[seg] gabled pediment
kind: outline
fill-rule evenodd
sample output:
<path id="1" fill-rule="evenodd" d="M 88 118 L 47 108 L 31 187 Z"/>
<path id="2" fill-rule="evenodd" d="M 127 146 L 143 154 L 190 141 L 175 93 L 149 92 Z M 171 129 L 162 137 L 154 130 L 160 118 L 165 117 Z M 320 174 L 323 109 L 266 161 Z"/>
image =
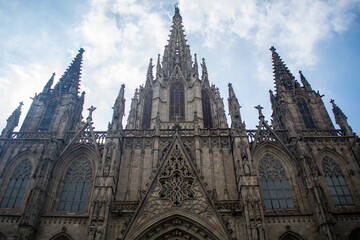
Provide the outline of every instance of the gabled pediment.
<path id="1" fill-rule="evenodd" d="M 153 181 L 138 208 L 125 234 L 123 239 L 159 239 L 150 236 L 160 236 L 158 232 L 155 234 L 153 230 L 161 228 L 165 236 L 168 232 L 177 230 L 193 236 L 192 230 L 183 226 L 196 226 L 203 234 L 200 239 L 230 239 L 223 222 L 209 197 L 206 192 L 194 166 L 184 149 L 180 138 L 176 136 L 173 141 L 153 180 Z M 177 224 L 172 221 L 176 220 Z"/>

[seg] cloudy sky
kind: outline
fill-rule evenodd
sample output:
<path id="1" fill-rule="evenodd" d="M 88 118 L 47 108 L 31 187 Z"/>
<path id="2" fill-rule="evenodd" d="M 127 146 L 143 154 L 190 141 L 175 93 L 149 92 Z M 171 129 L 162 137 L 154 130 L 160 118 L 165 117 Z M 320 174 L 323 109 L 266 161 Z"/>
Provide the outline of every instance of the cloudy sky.
<path id="1" fill-rule="evenodd" d="M 360 0 L 271 0 L 267 1 L 255 0 L 179 0 L 180 13 L 183 17 L 183 23 L 192 54 L 197 53 L 199 59 L 206 58 L 210 81 L 219 87 L 227 109 L 227 82 L 232 83 L 242 108 L 241 112 L 248 128 L 254 128 L 258 120 L 257 110 L 253 107 L 259 104 L 263 106 L 266 119 L 270 121 L 271 111 L 268 91 L 273 88 L 272 64 L 269 48 L 274 45 L 280 55 L 297 79 L 301 69 L 314 89 L 325 95 L 323 99 L 331 117 L 333 116 L 329 100 L 334 99 L 348 117 L 349 122 L 355 132 L 360 133 L 360 75 Z M 83 66 L 82 89 L 86 91 L 84 110 L 92 105 L 98 107 L 93 116 L 96 130 L 106 130 L 112 115 L 112 106 L 122 83 L 125 83 L 127 103 L 125 121 L 128 114 L 130 102 L 135 88 L 144 83 L 149 59 L 156 58 L 158 53 L 162 55 L 168 38 L 175 1 L 97 0 L 68 0 L 56 1 L 34 0 L 0 0 L 0 130 L 6 125 L 6 119 L 17 106 L 19 101 L 24 101 L 22 121 L 31 103 L 31 97 L 40 92 L 54 71 L 58 80 L 81 47 L 85 49 Z"/>

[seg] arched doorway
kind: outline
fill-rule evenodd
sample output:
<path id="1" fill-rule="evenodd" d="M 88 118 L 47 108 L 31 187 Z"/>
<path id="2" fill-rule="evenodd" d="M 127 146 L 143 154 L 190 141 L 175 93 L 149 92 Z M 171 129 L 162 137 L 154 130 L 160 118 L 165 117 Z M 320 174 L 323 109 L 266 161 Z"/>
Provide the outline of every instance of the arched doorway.
<path id="1" fill-rule="evenodd" d="M 136 236 L 130 238 L 135 240 L 219 240 L 225 238 L 220 238 L 220 236 L 216 236 L 214 232 L 201 224 L 194 219 L 190 219 L 180 215 L 173 215 L 173 216 L 165 218 L 152 225 L 145 230 L 140 233 Z"/>

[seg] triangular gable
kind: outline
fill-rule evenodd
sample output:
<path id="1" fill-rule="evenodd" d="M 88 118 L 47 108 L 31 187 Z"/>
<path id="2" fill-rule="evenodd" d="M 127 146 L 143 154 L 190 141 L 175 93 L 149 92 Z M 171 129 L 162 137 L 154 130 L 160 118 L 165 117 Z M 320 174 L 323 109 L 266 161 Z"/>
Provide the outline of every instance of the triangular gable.
<path id="1" fill-rule="evenodd" d="M 163 224 L 160 228 L 164 230 L 164 225 L 169 231 L 174 227 L 173 222 L 178 222 L 189 225 L 194 224 L 201 230 L 206 237 L 200 239 L 231 239 L 226 230 L 225 226 L 206 192 L 196 171 L 193 164 L 190 160 L 183 148 L 180 138 L 176 136 L 170 147 L 164 160 L 161 164 L 155 177 L 146 194 L 142 200 L 125 234 L 123 239 L 155 239 L 155 234 L 153 229 Z M 179 225 L 175 228 L 181 231 L 186 231 Z M 167 219 L 169 222 L 164 224 Z M 188 233 L 191 233 L 190 228 Z M 156 231 L 157 234 L 161 234 Z"/>
<path id="2" fill-rule="evenodd" d="M 258 127 L 254 140 L 251 147 L 252 154 L 254 154 L 256 147 L 262 142 L 273 142 L 281 146 L 291 157 L 295 158 L 287 146 L 286 146 L 282 140 L 275 132 L 267 123 L 263 118 L 261 118 Z"/>
<path id="3" fill-rule="evenodd" d="M 183 74 L 179 65 L 177 64 L 176 64 L 169 78 L 169 80 L 170 80 L 168 84 L 170 85 L 173 83 L 171 82 L 179 81 L 181 78 L 181 80 L 185 86 L 188 86 L 188 84 L 186 80 L 184 75 Z"/>
<path id="4" fill-rule="evenodd" d="M 99 158 L 100 154 L 94 131 L 93 132 L 94 127 L 92 125 L 92 113 L 96 108 L 90 107 L 92 108 L 88 109 L 90 112 L 86 122 L 81 128 L 74 136 L 69 142 L 60 155 L 60 156 L 64 153 L 65 153 L 68 148 L 73 145 L 77 143 L 83 144 L 87 144 L 93 146 Z"/>

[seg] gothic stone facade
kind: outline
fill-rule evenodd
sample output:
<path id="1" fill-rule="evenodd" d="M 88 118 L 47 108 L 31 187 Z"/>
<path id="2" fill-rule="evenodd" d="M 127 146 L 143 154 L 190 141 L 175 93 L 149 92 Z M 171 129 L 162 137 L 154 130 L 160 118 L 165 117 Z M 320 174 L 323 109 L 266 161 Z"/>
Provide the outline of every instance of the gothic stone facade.
<path id="1" fill-rule="evenodd" d="M 271 126 L 265 119 L 259 105 L 259 124 L 256 130 L 247 130 L 240 114 L 240 106 L 230 83 L 228 101 L 231 126 L 227 124 L 223 101 L 217 88 L 209 83 L 206 65 L 202 59 L 200 77 L 196 55 L 192 56 L 186 43 L 180 12 L 176 8 L 169 40 L 162 58 L 158 57 L 155 77 L 151 60 L 144 87 L 139 88 L 132 99 L 126 127 L 122 126 L 125 103 L 123 84 L 113 107 L 113 117 L 107 131 L 94 131 L 92 119 L 93 106 L 89 110 L 89 115 L 82 121 L 84 94 L 78 94 L 83 48 L 54 87 L 54 74 L 40 94 L 36 95 L 19 132 L 12 131 L 18 124 L 22 103 L 10 116 L 0 138 L 0 239 L 87 239 L 91 240 L 112 239 L 116 240 L 165 239 L 207 239 L 211 240 L 240 239 L 262 240 L 269 239 L 359 239 L 360 229 L 359 195 L 360 175 L 360 154 L 359 139 L 353 132 L 340 108 L 332 100 L 335 119 L 341 129 L 335 129 L 322 100 L 322 96 L 314 91 L 300 71 L 301 86 L 272 47 L 271 49 L 275 81 L 275 92 L 269 91 L 273 110 Z"/>

